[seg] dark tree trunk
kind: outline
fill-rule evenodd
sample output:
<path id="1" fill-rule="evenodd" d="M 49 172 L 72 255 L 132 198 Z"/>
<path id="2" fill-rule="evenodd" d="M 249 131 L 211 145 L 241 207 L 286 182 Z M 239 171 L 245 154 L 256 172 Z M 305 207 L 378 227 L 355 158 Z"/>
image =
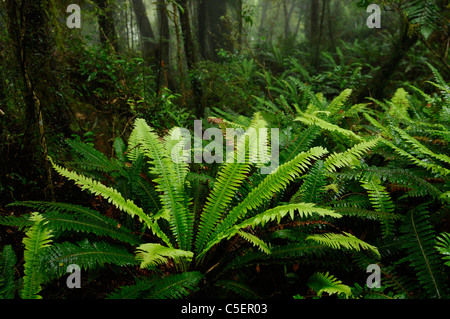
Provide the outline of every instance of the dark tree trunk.
<path id="1" fill-rule="evenodd" d="M 317 66 L 318 60 L 317 52 L 317 48 L 319 44 L 319 0 L 310 0 L 310 6 L 311 4 L 310 11 L 310 23 L 309 36 L 310 46 L 312 50 L 312 60 L 311 62 L 313 66 Z"/>
<path id="2" fill-rule="evenodd" d="M 220 48 L 229 51 L 233 50 L 233 44 L 230 37 L 231 33 L 231 27 L 230 22 L 225 19 L 220 19 L 226 16 L 227 10 L 227 0 L 202 0 L 199 5 L 199 25 L 198 34 L 199 42 L 203 58 L 213 61 L 217 61 L 217 52 Z"/>
<path id="3" fill-rule="evenodd" d="M 409 50 L 415 45 L 419 38 L 415 35 L 410 36 L 408 33 L 408 24 L 404 23 L 401 35 L 390 54 L 369 82 L 360 91 L 357 96 L 358 101 L 363 101 L 367 97 L 372 97 L 376 99 L 381 99 L 383 97 L 384 90 L 392 76 L 395 72 L 400 62 Z"/>
<path id="4" fill-rule="evenodd" d="M 99 34 L 100 40 L 104 47 L 109 50 L 113 50 L 114 52 L 118 52 L 118 44 L 116 31 L 115 27 L 113 9 L 109 1 L 110 0 L 95 0 L 96 3 L 99 9 L 98 21 L 99 29 Z"/>

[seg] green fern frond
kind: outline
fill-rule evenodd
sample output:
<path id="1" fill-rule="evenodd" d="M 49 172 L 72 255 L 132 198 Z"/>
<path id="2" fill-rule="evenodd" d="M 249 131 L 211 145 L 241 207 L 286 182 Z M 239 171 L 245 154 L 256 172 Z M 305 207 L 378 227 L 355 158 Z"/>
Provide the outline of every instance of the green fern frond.
<path id="1" fill-rule="evenodd" d="M 299 202 L 316 203 L 320 203 L 325 193 L 324 187 L 326 186 L 327 171 L 325 168 L 323 160 L 318 160 L 314 165 L 306 176 L 304 182 L 296 194 L 292 197 L 291 202 Z"/>
<path id="2" fill-rule="evenodd" d="M 348 233 L 344 232 L 342 234 L 330 233 L 320 234 L 316 234 L 308 236 L 305 240 L 311 240 L 334 249 L 347 249 L 359 251 L 362 249 L 367 250 L 371 252 L 380 258 L 381 256 L 377 248 L 376 247 L 365 242 Z"/>
<path id="3" fill-rule="evenodd" d="M 153 233 L 164 241 L 167 245 L 171 246 L 170 240 L 164 232 L 160 228 L 156 222 L 152 220 L 149 216 L 145 214 L 141 208 L 135 205 L 133 201 L 129 199 L 125 200 L 117 190 L 106 186 L 92 179 L 68 170 L 53 163 L 50 157 L 50 160 L 55 170 L 61 175 L 71 180 L 72 180 L 84 190 L 87 190 L 95 195 L 100 195 L 106 199 L 119 209 L 129 214 L 131 217 L 138 216 L 140 220 L 144 221 L 147 226 Z"/>
<path id="4" fill-rule="evenodd" d="M 200 255 L 205 254 L 208 249 L 212 247 L 211 243 L 214 243 L 221 238 L 225 232 L 235 225 L 236 222 L 244 217 L 248 211 L 259 207 L 275 193 L 283 189 L 288 183 L 294 179 L 304 170 L 310 165 L 312 160 L 316 160 L 328 152 L 321 147 L 311 148 L 308 152 L 303 152 L 299 154 L 292 160 L 278 167 L 275 171 L 270 174 L 257 186 L 236 206 L 232 209 L 211 235 L 208 240 L 208 248 L 204 249 Z"/>
<path id="5" fill-rule="evenodd" d="M 3 250 L 0 255 L 0 299 L 14 299 L 15 291 L 17 289 L 17 285 L 15 281 L 15 268 L 17 260 L 16 254 L 14 252 L 11 245 L 7 245 L 3 247 Z"/>
<path id="6" fill-rule="evenodd" d="M 47 227 L 53 231 L 54 238 L 58 236 L 58 231 L 72 230 L 77 232 L 92 233 L 99 236 L 106 236 L 135 245 L 142 243 L 133 233 L 124 226 L 120 225 L 116 220 L 106 217 L 95 211 L 82 206 L 64 203 L 32 201 L 25 201 L 23 202 L 16 202 L 9 205 L 14 206 L 23 206 L 32 208 L 41 211 L 47 222 Z M 11 226 L 22 226 L 18 223 L 10 223 Z M 23 217 L 18 218 L 19 222 Z"/>
<path id="7" fill-rule="evenodd" d="M 220 170 L 217 174 L 214 186 L 205 204 L 200 217 L 200 221 L 198 229 L 198 235 L 196 241 L 196 251 L 200 252 L 205 246 L 209 237 L 214 230 L 221 217 L 225 212 L 233 197 L 243 182 L 250 170 L 251 164 L 246 161 L 242 162 L 237 160 L 244 152 L 251 153 L 258 153 L 254 150 L 250 150 L 250 147 L 246 147 L 246 140 L 245 135 L 249 137 L 248 145 L 252 145 L 254 140 L 258 139 L 257 129 L 265 127 L 266 124 L 257 113 L 250 127 L 253 130 L 249 130 L 238 142 L 233 162 L 227 162 L 222 165 Z M 247 159 L 246 153 L 244 158 Z"/>
<path id="8" fill-rule="evenodd" d="M 400 229 L 403 234 L 401 238 L 403 242 L 403 246 L 408 252 L 407 260 L 411 263 L 412 268 L 416 271 L 417 277 L 419 281 L 430 296 L 442 298 L 442 280 L 440 272 L 441 263 L 434 248 L 435 238 L 435 233 L 429 221 L 429 215 L 424 205 L 420 205 L 414 210 L 409 212 L 405 219 L 403 224 Z"/>
<path id="9" fill-rule="evenodd" d="M 442 255 L 443 255 L 442 260 L 444 260 L 445 264 L 445 265 L 450 267 L 450 233 L 444 233 L 446 232 L 442 233 L 437 237 L 435 247 L 438 252 Z"/>
<path id="10" fill-rule="evenodd" d="M 153 277 L 145 277 L 135 278 L 136 282 L 132 285 L 122 286 L 118 288 L 113 292 L 107 295 L 106 299 L 110 300 L 111 299 L 116 299 L 125 300 L 123 299 L 132 300 L 138 299 L 140 298 L 151 290 L 153 283 L 158 278 L 151 276 Z"/>
<path id="11" fill-rule="evenodd" d="M 343 106 L 346 101 L 348 100 L 351 95 L 353 91 L 352 89 L 345 89 L 345 90 L 341 92 L 338 96 L 333 99 L 327 107 L 326 110 L 331 113 L 333 118 L 336 118 Z"/>
<path id="12" fill-rule="evenodd" d="M 157 189 L 160 193 L 160 199 L 163 204 L 165 210 L 169 212 L 171 217 L 169 221 L 171 226 L 172 233 L 178 244 L 180 249 L 186 250 L 190 250 L 193 236 L 193 215 L 190 213 L 185 205 L 186 200 L 183 196 L 181 181 L 178 179 L 182 177 L 178 175 L 175 169 L 175 163 L 171 160 L 171 156 L 152 128 L 142 119 L 137 119 L 135 122 L 136 137 L 149 161 L 151 173 L 155 174 L 157 177 L 154 181 L 157 185 Z"/>
<path id="13" fill-rule="evenodd" d="M 187 297 L 199 289 L 199 285 L 204 276 L 202 273 L 195 271 L 191 272 L 186 272 L 179 274 L 175 274 L 169 275 L 159 279 L 152 282 L 153 286 L 149 294 L 145 295 L 145 298 L 150 299 L 179 299 Z"/>
<path id="14" fill-rule="evenodd" d="M 253 288 L 240 281 L 224 280 L 220 280 L 222 281 L 218 281 L 215 285 L 223 288 L 228 291 L 232 292 L 244 298 L 249 299 L 261 299 L 261 296 L 256 292 L 255 292 Z"/>
<path id="15" fill-rule="evenodd" d="M 307 285 L 317 293 L 318 297 L 321 297 L 324 292 L 330 295 L 335 294 L 344 294 L 348 299 L 352 293 L 350 287 L 344 284 L 334 276 L 328 273 L 316 273 L 311 276 L 307 284 Z"/>
<path id="16" fill-rule="evenodd" d="M 312 143 L 320 134 L 321 129 L 317 126 L 313 125 L 313 126 L 308 127 L 303 130 L 299 133 L 295 137 L 291 144 L 284 150 L 280 150 L 280 163 L 282 164 L 288 162 L 301 152 L 307 151 L 310 147 Z"/>
<path id="17" fill-rule="evenodd" d="M 252 244 L 256 247 L 262 252 L 267 253 L 265 254 L 270 254 L 271 248 L 270 249 L 270 244 L 266 243 L 262 240 L 256 236 L 247 232 L 243 231 L 237 231 L 237 234 L 240 236 L 245 240 Z"/>
<path id="18" fill-rule="evenodd" d="M 45 253 L 41 255 L 41 261 L 45 270 L 46 279 L 49 280 L 54 278 L 58 278 L 67 273 L 67 266 L 74 264 L 78 265 L 83 269 L 90 269 L 107 264 L 112 264 L 122 266 L 137 265 L 138 263 L 133 254 L 127 251 L 124 247 L 115 245 L 105 242 L 89 242 L 87 239 L 76 243 L 64 242 L 52 245 Z"/>
<path id="19" fill-rule="evenodd" d="M 158 244 L 148 243 L 139 246 L 136 250 L 136 256 L 137 260 L 141 262 L 140 267 L 143 268 L 155 266 L 166 263 L 169 258 L 176 261 L 180 258 L 191 260 L 194 254 L 191 252 L 162 246 Z"/>
<path id="20" fill-rule="evenodd" d="M 380 138 L 376 138 L 371 140 L 360 143 L 345 151 L 341 153 L 334 153 L 327 157 L 325 161 L 325 166 L 328 171 L 333 172 L 340 168 L 352 165 L 359 166 L 359 159 L 366 154 L 380 142 Z"/>
<path id="21" fill-rule="evenodd" d="M 22 240 L 25 246 L 24 257 L 25 262 L 24 267 L 24 279 L 23 287 L 21 291 L 21 299 L 42 299 L 41 295 L 38 295 L 41 290 L 41 284 L 43 280 L 42 272 L 43 268 L 41 263 L 40 256 L 45 250 L 51 246 L 52 238 L 51 231 L 46 228 L 46 221 L 39 213 L 33 213 L 30 219 L 33 223 L 33 224 L 26 233 L 26 237 Z"/>
<path id="22" fill-rule="evenodd" d="M 347 138 L 350 138 L 358 142 L 362 142 L 362 138 L 356 134 L 352 131 L 342 128 L 339 126 L 328 122 L 313 115 L 305 113 L 301 113 L 300 116 L 295 119 L 295 121 L 299 121 L 306 125 L 306 126 L 315 125 L 327 131 L 333 132 L 343 136 Z"/>

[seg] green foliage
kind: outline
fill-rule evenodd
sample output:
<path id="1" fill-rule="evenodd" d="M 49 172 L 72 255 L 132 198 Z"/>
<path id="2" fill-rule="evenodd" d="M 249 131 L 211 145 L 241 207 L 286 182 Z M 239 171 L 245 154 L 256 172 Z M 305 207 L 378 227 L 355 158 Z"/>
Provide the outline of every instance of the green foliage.
<path id="1" fill-rule="evenodd" d="M 15 280 L 15 265 L 17 261 L 17 258 L 10 244 L 3 247 L 3 250 L 0 256 L 0 299 L 14 299 L 16 288 L 17 290 L 17 284 Z"/>
<path id="2" fill-rule="evenodd" d="M 326 274 L 320 273 L 316 273 L 309 278 L 308 286 L 316 292 L 319 298 L 324 292 L 330 295 L 335 294 L 344 294 L 348 298 L 351 294 L 351 288 L 348 286 L 341 283 L 343 282 L 339 280 L 332 275 L 327 272 Z"/>
<path id="3" fill-rule="evenodd" d="M 43 266 L 39 257 L 41 253 L 50 247 L 52 240 L 51 230 L 46 229 L 46 220 L 37 213 L 33 213 L 30 219 L 33 223 L 26 233 L 27 237 L 22 240 L 25 246 L 24 255 L 25 264 L 24 265 L 24 270 L 23 287 L 20 294 L 22 299 L 39 299 L 43 298 L 38 294 L 41 290 L 41 284 L 43 280 Z"/>

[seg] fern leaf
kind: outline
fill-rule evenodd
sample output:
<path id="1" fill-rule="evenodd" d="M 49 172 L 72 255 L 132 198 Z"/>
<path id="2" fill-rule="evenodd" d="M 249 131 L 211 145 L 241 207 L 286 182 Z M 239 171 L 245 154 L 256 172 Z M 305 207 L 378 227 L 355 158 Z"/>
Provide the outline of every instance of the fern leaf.
<path id="1" fill-rule="evenodd" d="M 442 260 L 446 261 L 445 262 L 445 265 L 450 267 L 450 233 L 442 233 L 437 237 L 435 247 L 438 252 L 442 255 L 443 255 Z"/>
<path id="2" fill-rule="evenodd" d="M 114 264 L 120 266 L 136 265 L 137 263 L 135 256 L 123 247 L 103 242 L 91 242 L 85 240 L 77 243 L 64 242 L 52 245 L 41 257 L 42 263 L 45 270 L 46 278 L 48 280 L 59 277 L 67 273 L 67 265 L 75 264 L 84 269 L 89 269 L 108 264 Z"/>
<path id="3" fill-rule="evenodd" d="M 204 277 L 200 272 L 193 271 L 195 272 L 186 272 L 179 274 L 175 274 L 169 275 L 159 279 L 152 282 L 153 286 L 151 292 L 145 296 L 148 299 L 179 299 L 187 297 L 194 292 L 198 290 L 200 282 Z"/>
<path id="4" fill-rule="evenodd" d="M 24 283 L 21 292 L 21 299 L 42 299 L 41 295 L 38 295 L 41 289 L 41 284 L 43 280 L 40 256 L 51 244 L 51 231 L 45 228 L 46 221 L 39 213 L 33 213 L 30 220 L 34 223 L 26 233 L 27 237 L 22 240 L 25 246 L 24 257 L 25 262 L 24 267 Z"/>
<path id="5" fill-rule="evenodd" d="M 95 195 L 100 195 L 121 210 L 127 213 L 132 217 L 137 215 L 155 235 L 162 239 L 167 245 L 171 246 L 170 240 L 165 233 L 163 233 L 157 223 L 152 220 L 149 216 L 145 214 L 141 208 L 135 205 L 133 201 L 128 199 L 126 201 L 117 190 L 106 186 L 92 179 L 76 173 L 77 172 L 70 171 L 55 164 L 53 162 L 50 157 L 50 160 L 55 170 L 61 175 L 76 182 L 83 190 L 87 190 Z"/>
<path id="6" fill-rule="evenodd" d="M 16 254 L 14 252 L 11 245 L 7 245 L 3 247 L 3 250 L 0 256 L 0 299 L 14 299 L 15 291 L 17 287 L 15 280 L 15 267 L 17 260 Z"/>
<path id="7" fill-rule="evenodd" d="M 143 268 L 160 265 L 166 263 L 169 258 L 177 260 L 179 258 L 185 258 L 190 260 L 193 256 L 192 252 L 161 246 L 160 244 L 147 243 L 139 246 L 136 251 L 136 258 L 141 262 L 140 267 Z"/>
<path id="8" fill-rule="evenodd" d="M 311 240 L 334 249 L 342 249 L 342 248 L 354 250 L 359 251 L 362 249 L 367 250 L 371 252 L 380 258 L 381 256 L 377 248 L 363 241 L 348 233 L 344 232 L 342 234 L 330 233 L 320 234 L 316 234 L 308 236 L 305 240 Z"/>
<path id="9" fill-rule="evenodd" d="M 419 281 L 430 295 L 438 298 L 442 298 L 442 279 L 440 273 L 440 261 L 436 252 L 433 247 L 435 236 L 434 231 L 429 221 L 429 215 L 424 205 L 420 205 L 414 210 L 408 213 L 401 228 L 402 233 L 403 247 L 407 250 L 408 255 L 407 259 L 415 270 Z"/>
<path id="10" fill-rule="evenodd" d="M 335 277 L 327 272 L 326 274 L 320 273 L 316 273 L 310 277 L 309 281 L 307 285 L 311 288 L 317 293 L 318 297 L 321 297 L 324 292 L 330 295 L 335 294 L 344 294 L 348 299 L 352 293 L 350 287 L 344 284 L 339 280 Z"/>
<path id="11" fill-rule="evenodd" d="M 283 189 L 290 181 L 294 179 L 304 170 L 310 165 L 311 161 L 319 158 L 328 152 L 321 147 L 311 148 L 308 152 L 303 152 L 299 154 L 292 160 L 280 166 L 273 172 L 264 178 L 262 182 L 249 193 L 245 199 L 235 206 L 218 226 L 209 238 L 208 241 L 209 244 L 207 249 L 203 249 L 201 255 L 205 254 L 208 249 L 212 247 L 211 243 L 215 242 L 229 229 L 235 225 L 236 221 L 243 218 L 249 210 L 254 209 L 262 205 L 264 201 L 272 197 L 273 194 Z"/>
<path id="12" fill-rule="evenodd" d="M 157 183 L 157 189 L 160 193 L 160 199 L 164 206 L 165 210 L 169 212 L 171 217 L 169 221 L 171 226 L 172 233 L 178 244 L 180 249 L 186 250 L 190 250 L 193 236 L 193 215 L 190 213 L 185 205 L 185 199 L 183 195 L 182 189 L 180 189 L 180 181 L 177 179 L 182 176 L 177 176 L 173 161 L 157 135 L 151 127 L 142 119 L 137 119 L 135 123 L 136 136 L 148 159 L 151 166 L 151 172 L 158 177 L 153 181 Z"/>
<path id="13" fill-rule="evenodd" d="M 351 165 L 359 165 L 359 159 L 377 145 L 381 140 L 377 138 L 368 141 L 362 142 L 345 151 L 342 153 L 334 153 L 327 158 L 324 163 L 326 168 L 331 172 L 335 171 L 339 168 L 345 167 Z"/>
<path id="14" fill-rule="evenodd" d="M 240 296 L 247 299 L 261 299 L 260 295 L 254 291 L 251 287 L 242 282 L 238 281 L 226 280 L 220 280 L 222 281 L 218 281 L 215 285 L 223 288 L 228 291 L 235 293 Z"/>
<path id="15" fill-rule="evenodd" d="M 233 162 L 228 162 L 223 165 L 217 175 L 214 187 L 209 196 L 202 211 L 198 230 L 198 234 L 195 245 L 197 252 L 200 252 L 205 246 L 209 237 L 213 231 L 232 199 L 236 192 L 243 182 L 249 172 L 251 165 L 247 161 L 243 162 L 237 161 L 240 155 L 248 149 L 248 153 L 257 153 L 246 148 L 246 137 L 243 136 L 238 143 Z M 249 143 L 247 144 L 252 145 L 257 136 L 257 129 L 265 127 L 266 123 L 260 119 L 259 115 L 257 113 L 249 128 L 253 129 L 248 131 Z"/>

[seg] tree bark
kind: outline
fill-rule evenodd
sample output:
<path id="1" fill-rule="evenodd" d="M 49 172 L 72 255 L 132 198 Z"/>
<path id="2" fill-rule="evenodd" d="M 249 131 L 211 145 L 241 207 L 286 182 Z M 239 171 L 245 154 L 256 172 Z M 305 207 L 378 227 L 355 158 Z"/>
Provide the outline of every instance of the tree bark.
<path id="1" fill-rule="evenodd" d="M 118 44 L 117 37 L 114 20 L 113 9 L 109 1 L 110 0 L 95 0 L 96 3 L 99 9 L 98 19 L 99 31 L 100 35 L 99 35 L 101 43 L 103 44 L 106 49 L 111 50 L 118 53 Z"/>
<path id="2" fill-rule="evenodd" d="M 149 18 L 148 19 L 146 8 L 143 0 L 132 0 L 132 3 L 140 36 L 142 55 L 144 60 L 148 65 L 155 64 L 159 57 L 158 47 L 155 40 L 155 35 L 152 28 Z"/>

